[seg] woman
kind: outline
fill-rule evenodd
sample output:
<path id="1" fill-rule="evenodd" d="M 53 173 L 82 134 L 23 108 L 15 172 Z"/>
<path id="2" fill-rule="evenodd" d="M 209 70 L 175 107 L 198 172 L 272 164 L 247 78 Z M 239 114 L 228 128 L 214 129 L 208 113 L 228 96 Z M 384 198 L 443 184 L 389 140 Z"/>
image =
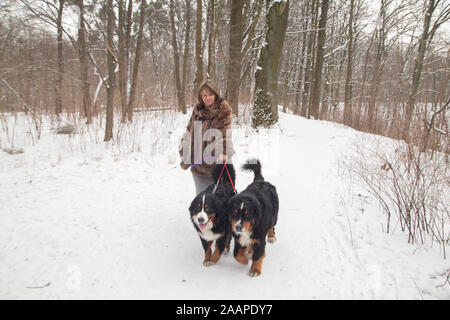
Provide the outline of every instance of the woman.
<path id="1" fill-rule="evenodd" d="M 198 87 L 198 101 L 195 105 L 184 135 L 179 147 L 179 151 L 181 158 L 180 166 L 185 170 L 191 168 L 197 195 L 211 184 L 216 182 L 211 177 L 212 169 L 216 163 L 230 162 L 234 152 L 231 139 L 231 130 L 232 110 L 228 103 L 220 96 L 220 92 L 216 85 L 210 81 L 205 81 Z M 205 153 L 205 150 L 211 153 Z"/>

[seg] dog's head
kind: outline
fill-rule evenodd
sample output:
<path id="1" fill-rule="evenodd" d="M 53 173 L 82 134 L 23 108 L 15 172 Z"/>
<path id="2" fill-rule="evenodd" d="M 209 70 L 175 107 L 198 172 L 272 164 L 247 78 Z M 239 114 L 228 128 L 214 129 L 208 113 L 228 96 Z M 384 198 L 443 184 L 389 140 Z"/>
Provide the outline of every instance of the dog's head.
<path id="1" fill-rule="evenodd" d="M 191 218 L 194 224 L 198 230 L 203 231 L 211 229 L 214 225 L 216 221 L 221 214 L 222 209 L 220 203 L 221 203 L 215 194 L 208 193 L 202 192 L 194 198 L 189 209 Z"/>
<path id="2" fill-rule="evenodd" d="M 261 209 L 259 201 L 252 195 L 240 196 L 242 195 L 238 195 L 230 199 L 229 204 L 229 216 L 231 223 L 232 229 L 235 234 L 239 235 L 243 233 L 247 233 L 251 234 L 256 227 L 260 219 Z"/>

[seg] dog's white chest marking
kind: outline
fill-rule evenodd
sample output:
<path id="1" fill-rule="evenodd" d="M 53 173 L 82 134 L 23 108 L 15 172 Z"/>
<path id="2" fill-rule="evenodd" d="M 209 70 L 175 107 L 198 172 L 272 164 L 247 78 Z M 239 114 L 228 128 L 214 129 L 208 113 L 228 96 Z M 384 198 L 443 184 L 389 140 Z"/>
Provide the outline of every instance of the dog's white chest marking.
<path id="1" fill-rule="evenodd" d="M 214 241 L 221 237 L 223 235 L 221 234 L 213 233 L 210 228 L 209 229 L 208 226 L 205 229 L 199 232 L 198 233 L 200 237 L 207 241 Z"/>
<path id="2" fill-rule="evenodd" d="M 244 232 L 239 233 L 239 242 L 241 246 L 246 247 L 250 247 L 251 245 L 251 232 L 247 230 L 242 231 Z"/>
<path id="3" fill-rule="evenodd" d="M 252 232 L 247 230 L 243 230 L 242 232 L 239 232 L 235 234 L 239 235 L 239 242 L 242 247 L 250 247 L 251 243 L 251 236 Z M 242 224 L 242 220 L 241 219 L 235 223 L 237 224 L 235 225 L 240 225 Z M 240 208 L 242 211 L 244 203 L 244 202 L 243 201 Z"/>

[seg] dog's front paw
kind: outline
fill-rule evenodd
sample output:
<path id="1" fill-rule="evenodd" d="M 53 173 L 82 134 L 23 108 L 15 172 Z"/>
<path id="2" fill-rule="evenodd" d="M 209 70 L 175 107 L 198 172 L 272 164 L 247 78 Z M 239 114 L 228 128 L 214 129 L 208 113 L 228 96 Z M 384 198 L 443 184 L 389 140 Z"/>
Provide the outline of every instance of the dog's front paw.
<path id="1" fill-rule="evenodd" d="M 203 263 L 204 266 L 207 267 L 211 266 L 217 263 L 214 261 L 209 260 L 205 260 Z"/>
<path id="2" fill-rule="evenodd" d="M 256 277 L 260 275 L 261 275 L 261 271 L 259 270 L 252 270 L 252 268 L 249 272 L 249 275 L 252 277 Z"/>
<path id="3" fill-rule="evenodd" d="M 273 243 L 276 242 L 276 237 L 274 236 L 272 237 L 268 237 L 268 241 L 269 243 Z"/>
<path id="4" fill-rule="evenodd" d="M 255 277 L 261 275 L 262 269 L 262 264 L 264 256 L 263 256 L 258 259 L 259 260 L 254 260 L 250 269 L 249 274 L 250 276 Z"/>

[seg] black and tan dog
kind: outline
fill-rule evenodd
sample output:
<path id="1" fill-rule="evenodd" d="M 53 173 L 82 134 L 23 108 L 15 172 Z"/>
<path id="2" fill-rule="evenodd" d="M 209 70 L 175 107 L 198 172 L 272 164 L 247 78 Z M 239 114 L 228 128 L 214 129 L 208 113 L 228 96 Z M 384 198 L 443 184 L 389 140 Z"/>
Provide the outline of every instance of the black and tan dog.
<path id="1" fill-rule="evenodd" d="M 276 189 L 271 183 L 265 181 L 261 173 L 261 165 L 259 160 L 252 160 L 245 163 L 241 169 L 254 172 L 254 181 L 242 192 L 232 197 L 229 201 L 229 210 L 230 218 L 234 239 L 234 256 L 237 261 L 242 264 L 248 264 L 248 260 L 251 259 L 252 263 L 249 273 L 250 276 L 260 276 L 262 269 L 262 263 L 265 255 L 266 235 L 270 243 L 276 240 L 274 229 L 277 222 L 279 206 L 279 201 Z"/>
<path id="2" fill-rule="evenodd" d="M 212 177 L 216 182 L 221 177 L 217 184 L 211 184 L 208 188 L 197 195 L 192 202 L 189 208 L 191 219 L 202 243 L 205 254 L 203 264 L 205 266 L 210 266 L 216 263 L 220 258 L 223 252 L 228 252 L 230 247 L 231 229 L 227 209 L 228 200 L 235 194 L 233 187 L 235 183 L 235 171 L 232 164 L 227 164 L 225 169 L 223 164 L 218 164 L 213 168 Z M 214 253 L 212 253 L 212 246 L 214 241 L 216 242 Z M 231 176 L 233 184 L 229 181 Z M 229 171 L 230 177 L 228 176 Z"/>

